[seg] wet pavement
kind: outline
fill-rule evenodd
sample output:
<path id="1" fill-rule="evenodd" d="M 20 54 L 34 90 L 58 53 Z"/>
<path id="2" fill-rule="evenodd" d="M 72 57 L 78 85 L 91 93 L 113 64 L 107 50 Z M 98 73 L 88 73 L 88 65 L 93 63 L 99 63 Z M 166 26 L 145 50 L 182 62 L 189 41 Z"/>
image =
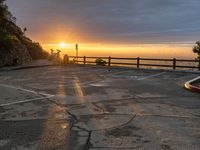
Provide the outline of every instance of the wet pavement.
<path id="1" fill-rule="evenodd" d="M 52 67 L 25 69 L 26 70 L 0 71 L 0 150 L 94 150 L 113 150 L 117 149 L 132 150 L 200 150 L 200 94 L 190 92 L 182 88 L 185 82 L 200 75 L 197 73 L 177 72 L 158 70 L 141 70 L 125 68 L 113 68 L 85 66 L 50 66 Z"/>

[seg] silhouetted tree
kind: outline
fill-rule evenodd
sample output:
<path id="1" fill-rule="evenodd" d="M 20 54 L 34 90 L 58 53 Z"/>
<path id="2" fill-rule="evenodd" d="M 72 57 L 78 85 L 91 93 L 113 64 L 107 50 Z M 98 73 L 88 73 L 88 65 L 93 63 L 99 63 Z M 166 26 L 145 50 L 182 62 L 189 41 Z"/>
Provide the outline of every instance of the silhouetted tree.
<path id="1" fill-rule="evenodd" d="M 196 43 L 197 45 L 193 47 L 193 52 L 197 54 L 197 60 L 200 60 L 200 41 L 197 41 Z"/>
<path id="2" fill-rule="evenodd" d="M 16 18 L 12 16 L 11 12 L 8 10 L 8 6 L 6 5 L 5 0 L 0 0 L 0 22 L 6 21 L 10 21 L 15 22 L 16 20 Z"/>
<path id="3" fill-rule="evenodd" d="M 25 28 L 24 26 L 23 31 L 24 35 L 27 30 L 26 26 Z"/>

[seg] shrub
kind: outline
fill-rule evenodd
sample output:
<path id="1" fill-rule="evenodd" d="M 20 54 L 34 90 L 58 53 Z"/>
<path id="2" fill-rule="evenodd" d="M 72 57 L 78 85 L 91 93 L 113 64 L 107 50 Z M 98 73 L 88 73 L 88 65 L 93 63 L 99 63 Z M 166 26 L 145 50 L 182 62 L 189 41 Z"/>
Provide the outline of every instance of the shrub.
<path id="1" fill-rule="evenodd" d="M 95 62 L 97 66 L 98 65 L 105 66 L 106 65 L 106 61 L 101 58 L 97 58 Z"/>
<path id="2" fill-rule="evenodd" d="M 197 54 L 197 60 L 200 60 L 200 41 L 197 41 L 196 43 L 197 45 L 193 47 L 193 52 Z"/>
<path id="3" fill-rule="evenodd" d="M 33 41 L 29 42 L 24 42 L 30 54 L 30 56 L 31 56 L 33 60 L 40 59 L 48 58 L 48 54 L 49 56 L 48 52 L 47 52 L 43 50 L 41 45 L 37 42 L 31 42 Z"/>

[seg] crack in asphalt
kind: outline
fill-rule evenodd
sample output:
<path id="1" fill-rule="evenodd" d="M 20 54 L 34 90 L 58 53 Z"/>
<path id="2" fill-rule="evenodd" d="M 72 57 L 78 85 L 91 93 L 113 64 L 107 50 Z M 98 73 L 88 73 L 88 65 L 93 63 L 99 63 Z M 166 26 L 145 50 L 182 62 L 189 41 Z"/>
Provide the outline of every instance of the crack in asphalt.
<path id="1" fill-rule="evenodd" d="M 165 115 L 151 114 L 143 114 L 139 116 L 150 116 L 159 117 L 163 117 L 176 118 L 183 118 L 196 119 L 200 119 L 200 117 L 184 116 L 174 115 Z"/>
<path id="2" fill-rule="evenodd" d="M 67 108 L 67 106 L 59 103 L 55 101 L 51 100 L 47 98 L 46 98 L 49 102 L 53 103 L 62 108 Z M 75 115 L 72 113 L 67 109 L 65 109 L 70 116 L 72 116 L 73 119 L 74 117 L 75 122 L 78 122 L 78 120 L 76 116 L 77 115 Z"/>
<path id="3" fill-rule="evenodd" d="M 66 108 L 67 113 L 71 116 L 72 116 L 72 117 L 75 121 L 76 122 L 72 122 L 72 126 L 70 127 L 70 131 L 75 127 L 84 131 L 88 133 L 87 141 L 86 142 L 83 148 L 83 150 L 89 150 L 89 147 L 91 135 L 92 131 L 88 131 L 87 129 L 79 127 L 80 126 L 75 126 L 75 123 L 76 125 L 79 121 L 76 115 L 75 115 L 68 110 Z M 57 105 L 62 108 L 64 107 L 65 108 L 67 107 L 61 104 L 57 103 L 54 101 L 47 99 L 48 100 L 53 103 Z"/>
<path id="4" fill-rule="evenodd" d="M 131 118 L 131 119 L 124 123 L 118 126 L 113 127 L 104 129 L 104 130 L 108 130 L 113 129 L 121 128 L 127 125 L 133 121 L 135 119 L 136 115 L 133 115 Z M 99 130 L 94 130 L 97 131 Z"/>
<path id="5" fill-rule="evenodd" d="M 87 140 L 83 148 L 83 150 L 89 150 L 91 147 L 92 149 L 91 145 L 90 140 L 91 142 L 91 138 L 92 132 L 97 131 L 105 130 L 105 131 L 107 130 L 119 128 L 123 127 L 127 125 L 133 121 L 133 119 L 137 116 L 133 114 L 127 114 L 111 113 L 105 113 L 99 115 L 132 115 L 131 119 L 124 123 L 120 125 L 104 129 L 93 130 L 89 130 L 84 128 L 77 125 L 75 125 L 79 122 L 80 122 L 77 116 L 69 111 L 70 110 L 66 109 L 67 113 L 74 118 L 75 122 L 73 122 L 71 127 L 70 130 L 71 130 L 76 127 L 77 128 L 84 131 L 88 133 Z M 62 108 L 65 107 L 63 108 L 67 108 L 67 106 L 65 105 L 63 105 L 47 98 L 45 98 L 49 101 L 57 105 Z M 82 116 L 90 116 L 88 115 L 79 115 Z M 104 110 L 103 108 L 99 108 L 103 110 L 104 113 Z"/>
<path id="6" fill-rule="evenodd" d="M 92 132 L 93 131 L 89 131 L 88 137 L 85 145 L 83 148 L 83 150 L 89 150 L 90 148 L 91 143 L 90 143 Z"/>
<path id="7" fill-rule="evenodd" d="M 133 120 L 136 116 L 137 115 L 127 114 L 116 114 L 108 113 L 110 114 L 105 113 L 107 114 L 99 114 L 103 116 L 106 115 L 132 115 L 132 117 L 126 122 L 120 125 L 115 126 L 108 128 L 101 129 L 91 130 L 86 129 L 77 125 L 72 126 L 75 127 L 76 127 L 83 130 L 88 132 L 93 131 L 91 132 L 96 131 L 101 131 L 105 130 L 106 131 L 107 130 L 119 128 L 123 127 L 127 125 L 133 121 Z M 88 115 L 80 115 L 83 116 L 90 116 Z M 79 122 L 81 122 L 79 121 L 76 123 L 74 124 L 77 124 Z"/>

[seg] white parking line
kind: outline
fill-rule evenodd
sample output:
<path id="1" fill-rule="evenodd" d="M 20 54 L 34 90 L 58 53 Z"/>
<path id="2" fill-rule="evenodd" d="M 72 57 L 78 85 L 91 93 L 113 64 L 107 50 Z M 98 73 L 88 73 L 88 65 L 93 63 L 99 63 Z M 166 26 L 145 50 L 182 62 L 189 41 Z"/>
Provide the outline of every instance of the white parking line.
<path id="1" fill-rule="evenodd" d="M 54 96 L 56 95 L 46 94 L 48 93 L 37 92 L 35 91 L 22 88 L 9 85 L 4 84 L 0 84 L 1 87 L 5 87 L 19 90 L 31 93 L 39 95 L 48 96 Z"/>
<path id="2" fill-rule="evenodd" d="M 83 91 L 81 87 L 79 78 L 75 75 L 73 75 L 74 79 L 73 81 L 74 83 L 74 88 L 76 92 L 76 93 L 79 97 L 83 97 L 84 96 Z"/>
<path id="3" fill-rule="evenodd" d="M 38 98 L 26 100 L 14 102 L 11 103 L 1 104 L 0 107 L 5 106 L 7 106 L 17 104 L 29 102 L 43 99 L 48 98 L 52 98 L 50 97 L 41 97 L 39 98 Z"/>
<path id="4" fill-rule="evenodd" d="M 162 72 L 160 73 L 151 75 L 140 78 L 136 79 L 139 80 L 143 80 L 148 79 L 154 77 L 159 76 L 166 73 L 167 72 Z"/>
<path id="5" fill-rule="evenodd" d="M 22 103 L 29 102 L 43 99 L 50 98 L 54 97 L 55 95 L 48 94 L 40 92 L 38 92 L 31 90 L 26 89 L 13 86 L 10 85 L 0 84 L 1 87 L 3 87 L 15 89 L 31 93 L 42 96 L 46 96 L 44 97 L 42 97 L 31 99 L 20 101 L 14 102 L 3 104 L 0 105 L 1 106 L 6 106 Z"/>

